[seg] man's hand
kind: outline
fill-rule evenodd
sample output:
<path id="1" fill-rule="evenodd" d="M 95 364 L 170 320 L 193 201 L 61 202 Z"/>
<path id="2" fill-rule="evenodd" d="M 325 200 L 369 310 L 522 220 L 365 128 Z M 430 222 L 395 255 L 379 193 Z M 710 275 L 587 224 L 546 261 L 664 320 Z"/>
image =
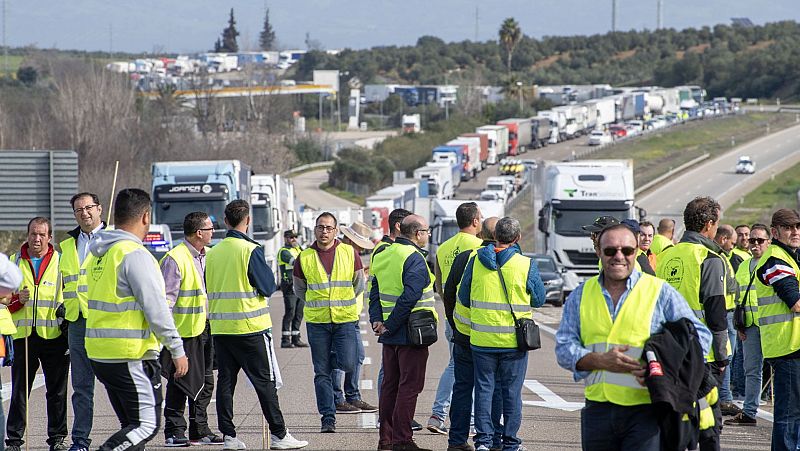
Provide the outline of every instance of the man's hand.
<path id="1" fill-rule="evenodd" d="M 23 287 L 23 289 L 19 291 L 18 296 L 19 294 L 19 302 L 24 305 L 26 302 L 30 300 L 30 292 L 27 287 Z"/>
<path id="2" fill-rule="evenodd" d="M 11 300 L 11 296 L 9 295 L 10 296 L 0 297 L 0 304 L 8 306 L 10 304 Z"/>
<path id="3" fill-rule="evenodd" d="M 637 370 L 643 369 L 644 365 L 637 360 L 623 353 L 630 348 L 626 345 L 621 346 L 617 346 L 606 352 L 600 354 L 602 369 L 609 371 L 619 373 L 630 373 Z"/>
<path id="4" fill-rule="evenodd" d="M 385 333 L 387 329 L 385 327 L 382 322 L 373 322 L 372 324 L 372 328 L 375 335 L 376 336 L 380 336 Z"/>
<path id="5" fill-rule="evenodd" d="M 794 304 L 792 308 L 791 307 L 792 312 L 799 313 L 800 313 L 800 300 Z"/>
<path id="6" fill-rule="evenodd" d="M 747 337 L 746 334 L 746 332 L 740 331 L 737 330 L 737 334 L 738 338 L 742 341 L 745 341 Z"/>
<path id="7" fill-rule="evenodd" d="M 646 369 L 644 368 L 640 368 L 642 369 L 635 370 L 631 372 L 635 377 L 638 383 L 642 386 L 646 386 L 645 381 Z"/>
<path id="8" fill-rule="evenodd" d="M 176 379 L 184 376 L 188 373 L 189 365 L 188 359 L 185 355 L 178 358 L 173 358 L 173 362 L 175 366 L 175 371 L 174 376 Z"/>

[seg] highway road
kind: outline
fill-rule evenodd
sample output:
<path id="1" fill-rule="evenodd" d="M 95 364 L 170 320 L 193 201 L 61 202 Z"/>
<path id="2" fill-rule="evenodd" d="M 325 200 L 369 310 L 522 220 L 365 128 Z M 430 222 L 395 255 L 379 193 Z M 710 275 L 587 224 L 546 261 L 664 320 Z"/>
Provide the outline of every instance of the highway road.
<path id="1" fill-rule="evenodd" d="M 354 203 L 346 200 L 337 196 L 330 194 L 325 191 L 319 189 L 320 185 L 328 181 L 328 169 L 320 169 L 303 173 L 292 177 L 295 188 L 295 195 L 299 202 L 303 203 L 308 207 L 314 209 L 336 208 L 359 207 Z"/>

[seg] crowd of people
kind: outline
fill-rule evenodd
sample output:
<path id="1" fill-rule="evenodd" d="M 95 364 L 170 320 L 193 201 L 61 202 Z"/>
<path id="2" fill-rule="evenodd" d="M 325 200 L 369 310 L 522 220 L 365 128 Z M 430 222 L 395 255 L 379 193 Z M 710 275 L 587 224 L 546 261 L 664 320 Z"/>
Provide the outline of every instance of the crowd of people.
<path id="1" fill-rule="evenodd" d="M 365 223 L 340 224 L 333 214 L 324 212 L 315 219 L 313 243 L 302 249 L 293 230 L 284 232 L 285 246 L 277 253 L 277 278 L 267 264 L 263 248 L 249 237 L 250 207 L 243 199 L 231 202 L 224 210 L 225 238 L 210 248 L 215 226 L 205 212 L 191 212 L 183 219 L 184 240 L 158 261 L 141 244 L 150 226 L 151 197 L 139 189 L 124 189 L 115 197 L 113 230 L 102 221 L 103 207 L 93 193 L 78 193 L 70 199 L 77 225 L 55 249 L 51 222 L 42 216 L 29 220 L 26 242 L 9 259 L 0 253 L 0 355 L 11 368 L 12 392 L 4 434 L 6 450 L 24 447 L 29 397 L 36 372 L 42 367 L 47 399 L 47 444 L 51 450 L 89 450 L 96 379 L 104 386 L 122 428 L 99 445 L 100 450 L 140 450 L 158 434 L 163 421 L 164 446 L 217 445 L 239 451 L 247 446 L 237 435 L 233 404 L 236 382 L 241 370 L 252 383 L 268 428 L 270 449 L 299 449 L 309 445 L 290 434 L 277 397 L 282 380 L 273 341 L 269 298 L 280 288 L 284 304 L 280 348 L 309 348 L 314 374 L 314 389 L 321 433 L 336 433 L 337 414 L 378 412 L 378 450 L 421 450 L 412 437 L 419 428 L 447 436 L 447 451 L 521 451 L 522 393 L 530 352 L 541 345 L 532 311 L 545 303 L 545 290 L 535 262 L 521 252 L 521 223 L 512 217 L 484 218 L 476 202 L 465 202 L 455 210 L 459 231 L 427 256 L 431 228 L 425 218 L 399 208 L 389 214 L 389 233 L 375 244 Z M 581 442 L 586 450 L 719 450 L 722 426 L 753 426 L 760 401 L 771 396 L 775 403 L 772 450 L 797 450 L 800 428 L 800 214 L 784 208 L 773 213 L 771 224 L 723 225 L 720 205 L 709 197 L 698 197 L 685 206 L 681 240 L 675 241 L 676 222 L 665 217 L 656 224 L 603 215 L 584 227 L 594 242 L 600 271 L 569 294 L 555 339 L 556 361 L 584 384 L 585 406 L 581 413 Z M 360 376 L 365 354 L 358 323 L 363 313 L 382 347 L 376 408 L 361 397 Z M 414 421 L 418 397 L 424 387 L 430 346 L 446 340 L 450 359 L 440 378 L 426 426 Z M 67 428 L 67 384 L 71 370 L 73 418 L 70 444 Z M 209 424 L 207 411 L 216 388 L 217 435 Z M 444 303 L 444 319 L 436 312 L 436 292 Z M 168 381 L 162 398 L 162 377 Z M 443 322 L 444 340 L 437 335 Z"/>

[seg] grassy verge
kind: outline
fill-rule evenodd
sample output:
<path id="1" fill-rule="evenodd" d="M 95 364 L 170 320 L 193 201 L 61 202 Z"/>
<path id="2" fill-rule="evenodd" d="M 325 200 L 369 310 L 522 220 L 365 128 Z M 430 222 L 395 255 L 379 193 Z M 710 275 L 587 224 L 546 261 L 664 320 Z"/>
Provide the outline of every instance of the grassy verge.
<path id="1" fill-rule="evenodd" d="M 800 189 L 800 178 L 796 175 L 800 169 L 800 163 L 785 170 L 746 195 L 742 201 L 726 209 L 724 216 L 725 222 L 731 224 L 752 224 L 758 222 L 769 224 L 773 212 L 780 208 L 797 208 L 798 204 L 797 194 Z"/>
<path id="2" fill-rule="evenodd" d="M 0 77 L 9 76 L 16 77 L 16 73 L 18 69 L 24 58 L 23 56 L 19 55 L 8 55 L 8 71 L 5 73 L 4 58 L 0 53 Z"/>
<path id="3" fill-rule="evenodd" d="M 324 191 L 341 198 L 359 205 L 365 205 L 365 198 L 361 196 L 355 194 L 348 191 L 341 190 L 337 188 L 329 186 L 327 182 L 320 185 L 319 188 Z"/>
<path id="4" fill-rule="evenodd" d="M 524 252 L 536 252 L 535 245 L 535 241 L 536 227 L 538 216 L 533 210 L 533 204 L 528 194 L 527 199 L 521 200 L 515 207 L 507 212 L 507 215 L 516 218 L 520 221 L 521 231 L 521 235 L 520 246 Z"/>
<path id="5" fill-rule="evenodd" d="M 634 185 L 639 186 L 705 153 L 709 153 L 711 158 L 729 151 L 732 147 L 732 139 L 737 146 L 765 135 L 768 126 L 771 133 L 784 129 L 795 124 L 796 117 L 795 113 L 752 112 L 752 113 L 704 121 L 694 121 L 674 128 L 622 143 L 598 151 L 586 158 L 593 159 L 634 159 Z"/>

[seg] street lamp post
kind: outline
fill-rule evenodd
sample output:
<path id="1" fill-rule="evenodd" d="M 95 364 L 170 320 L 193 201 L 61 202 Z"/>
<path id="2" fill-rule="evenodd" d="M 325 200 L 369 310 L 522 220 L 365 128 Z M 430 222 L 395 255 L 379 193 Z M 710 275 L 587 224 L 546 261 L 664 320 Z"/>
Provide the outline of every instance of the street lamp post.
<path id="1" fill-rule="evenodd" d="M 522 86 L 522 82 L 518 81 L 517 80 L 516 84 L 518 92 L 519 103 L 519 107 L 520 115 L 523 111 L 523 105 Z"/>

